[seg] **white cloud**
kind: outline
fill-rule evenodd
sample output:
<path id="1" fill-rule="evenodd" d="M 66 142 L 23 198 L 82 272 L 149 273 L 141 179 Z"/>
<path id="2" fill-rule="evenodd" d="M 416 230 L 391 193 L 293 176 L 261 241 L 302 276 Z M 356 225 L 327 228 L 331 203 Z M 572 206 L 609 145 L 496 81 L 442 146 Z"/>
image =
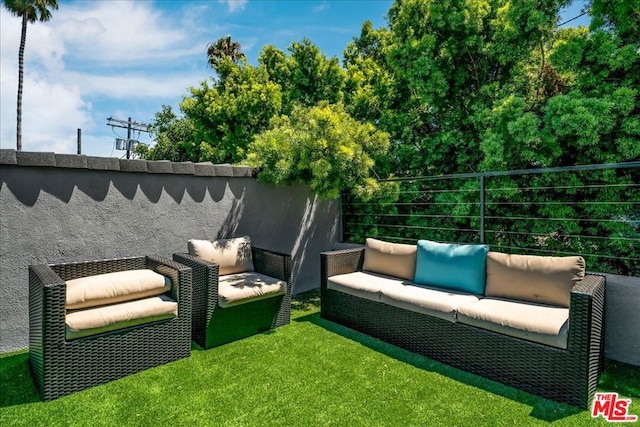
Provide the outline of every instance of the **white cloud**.
<path id="1" fill-rule="evenodd" d="M 233 13 L 238 12 L 244 10 L 245 7 L 248 2 L 248 0 L 218 0 L 219 3 L 225 3 L 228 5 L 228 9 L 230 13 Z"/>
<path id="2" fill-rule="evenodd" d="M 58 84 L 52 84 L 41 79 L 37 76 L 30 76 L 25 77 L 23 99 L 22 129 L 23 137 L 23 150 L 28 151 L 52 151 L 60 153 L 75 153 L 77 128 L 92 128 L 96 125 L 90 114 L 92 105 L 83 99 L 77 87 L 69 87 Z M 3 90 L 2 105 L 2 130 L 0 138 L 2 148 L 15 148 L 16 109 L 15 100 L 15 94 L 11 97 L 5 96 Z"/>
<path id="3" fill-rule="evenodd" d="M 178 29 L 173 21 L 154 10 L 151 2 L 111 1 L 89 2 L 90 8 L 83 1 L 65 10 L 60 9 L 55 20 L 51 21 L 57 34 L 77 57 L 92 63 L 106 63 L 110 66 L 117 66 L 121 64 L 133 64 L 151 61 L 170 60 L 194 54 L 193 47 L 188 44 L 189 34 L 187 26 Z"/>
<path id="4" fill-rule="evenodd" d="M 313 7 L 313 11 L 314 13 L 318 13 L 323 11 L 329 8 L 329 3 L 328 5 L 327 1 L 323 1 L 323 2 Z"/>
<path id="5" fill-rule="evenodd" d="M 188 73 L 166 74 L 153 78 L 146 74 L 138 73 L 128 73 L 117 75 L 101 75 L 77 73 L 68 73 L 67 77 L 78 85 L 84 93 L 90 93 L 97 96 L 104 96 L 119 100 L 125 100 L 134 98 L 172 98 L 179 100 L 181 95 L 186 94 L 188 87 L 197 85 L 200 81 L 205 80 L 206 76 L 200 73 Z"/>
<path id="6" fill-rule="evenodd" d="M 103 133 L 104 119 L 118 109 L 133 113 L 145 107 L 144 118 L 150 120 L 149 108 L 159 111 L 163 103 L 172 104 L 179 102 L 189 89 L 212 74 L 206 67 L 205 49 L 206 39 L 198 40 L 198 32 L 192 32 L 181 16 L 163 15 L 152 9 L 153 2 L 110 1 L 106 2 L 80 2 L 62 5 L 49 22 L 30 24 L 27 31 L 23 103 L 23 150 L 76 153 L 77 128 L 83 129 L 83 153 L 97 155 L 88 150 L 95 150 L 103 155 L 109 155 L 111 147 L 103 148 L 104 142 L 114 140 L 98 134 Z M 1 25 L 0 114 L 0 147 L 15 148 L 16 108 L 18 50 L 20 39 L 20 19 L 11 15 L 3 7 L 0 12 Z M 102 110 L 97 112 L 93 105 L 99 103 Z M 192 14 L 193 8 L 185 8 Z M 93 140 L 102 140 L 96 145 Z"/>

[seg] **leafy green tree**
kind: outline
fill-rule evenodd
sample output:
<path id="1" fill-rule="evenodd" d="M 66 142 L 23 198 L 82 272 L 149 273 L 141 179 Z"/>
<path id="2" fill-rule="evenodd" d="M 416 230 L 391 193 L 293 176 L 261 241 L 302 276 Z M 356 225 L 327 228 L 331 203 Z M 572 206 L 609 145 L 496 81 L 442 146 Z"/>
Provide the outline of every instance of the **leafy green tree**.
<path id="1" fill-rule="evenodd" d="M 225 58 L 221 64 L 229 71 L 224 77 L 214 82 L 211 86 L 205 81 L 197 88 L 190 88 L 191 96 L 185 98 L 179 106 L 194 128 L 193 140 L 201 152 L 206 152 L 206 159 L 218 163 L 240 163 L 245 157 L 245 150 L 255 135 L 268 127 L 270 119 L 281 111 L 282 97 L 280 86 L 270 81 L 266 70 L 242 62 L 238 64 L 232 64 L 230 59 Z"/>
<path id="2" fill-rule="evenodd" d="M 395 114 L 395 121 L 388 123 L 386 130 L 396 139 L 400 140 L 397 169 L 399 174 L 437 174 L 476 171 L 481 161 L 480 142 L 484 130 L 476 115 L 511 92 L 515 67 L 553 33 L 559 8 L 568 2 L 564 0 L 539 2 L 477 1 L 450 0 L 446 1 L 418 0 L 398 0 L 394 4 L 388 14 L 391 39 L 386 59 L 394 81 L 388 106 Z"/>
<path id="3" fill-rule="evenodd" d="M 232 40 L 231 36 L 228 35 L 208 44 L 207 47 L 207 57 L 209 65 L 214 69 L 223 80 L 230 71 L 230 65 L 237 65 L 246 60 L 246 56 L 241 51 L 241 46 L 239 42 Z"/>
<path id="4" fill-rule="evenodd" d="M 169 160 L 178 162 L 183 161 L 206 161 L 211 160 L 211 153 L 207 146 L 194 140 L 194 127 L 190 120 L 184 117 L 178 117 L 173 111 L 171 106 L 163 105 L 162 111 L 155 114 L 155 118 L 151 125 L 152 134 L 155 144 L 151 147 L 141 144 L 137 145 L 134 150 L 141 158 L 152 160 Z"/>
<path id="5" fill-rule="evenodd" d="M 391 34 L 388 28 L 373 29 L 371 21 L 366 21 L 362 26 L 360 35 L 350 42 L 344 52 L 344 66 L 346 70 L 346 76 L 344 92 L 345 107 L 351 116 L 360 121 L 365 121 L 373 123 L 381 130 L 392 129 L 397 118 L 396 111 L 391 108 L 390 100 L 393 94 L 393 77 L 386 60 Z M 402 151 L 403 141 L 396 135 L 390 139 L 390 149 L 384 158 L 376 159 L 376 170 L 380 177 L 385 177 L 395 173 L 398 162 L 398 157 Z"/>
<path id="6" fill-rule="evenodd" d="M 342 104 L 330 104 L 324 101 L 313 107 L 295 106 L 290 116 L 282 116 L 274 118 L 269 129 L 256 136 L 248 151 L 247 160 L 250 165 L 262 169 L 258 176 L 261 181 L 274 183 L 280 185 L 301 182 L 308 183 L 314 193 L 323 198 L 336 198 L 344 191 L 366 200 L 391 189 L 381 187 L 371 173 L 375 165 L 374 158 L 384 153 L 389 147 L 388 135 L 376 129 L 372 124 L 358 122 L 346 113 Z"/>
<path id="7" fill-rule="evenodd" d="M 345 105 L 350 114 L 357 119 L 380 124 L 385 114 L 387 106 L 386 101 L 391 83 L 391 76 L 388 70 L 385 56 L 388 47 L 390 34 L 388 28 L 373 29 L 371 21 L 366 21 L 362 27 L 360 36 L 353 39 L 348 45 L 344 52 L 344 65 L 346 69 L 346 78 L 344 91 Z"/>
<path id="8" fill-rule="evenodd" d="M 193 126 L 193 149 L 186 151 L 201 160 L 205 158 L 215 162 L 239 163 L 245 159 L 247 147 L 255 135 L 266 130 L 272 117 L 290 113 L 295 105 L 313 106 L 322 101 L 336 102 L 342 99 L 342 89 L 344 82 L 344 73 L 336 58 L 327 59 L 317 47 L 305 38 L 301 43 L 292 42 L 288 55 L 272 46 L 267 46 L 261 51 L 258 67 L 247 64 L 245 57 L 236 55 L 240 48 L 230 37 L 225 37 L 210 45 L 208 49 L 209 62 L 216 72 L 218 78 L 210 82 L 202 82 L 199 88 L 190 88 L 191 93 L 179 106 Z M 175 147 L 172 152 L 180 151 Z"/>
<path id="9" fill-rule="evenodd" d="M 18 81 L 17 104 L 17 120 L 16 143 L 18 151 L 22 150 L 22 101 L 24 78 L 24 54 L 26 42 L 27 27 L 28 23 L 35 23 L 36 21 L 45 22 L 51 19 L 51 10 L 58 10 L 58 4 L 56 0 L 3 0 L 6 9 L 14 15 L 20 17 L 22 21 L 21 30 L 21 38 L 19 50 L 19 64 Z"/>
<path id="10" fill-rule="evenodd" d="M 288 55 L 272 46 L 266 46 L 261 52 L 258 59 L 261 68 L 267 70 L 270 80 L 280 85 L 283 96 L 283 113 L 287 114 L 291 112 L 295 104 L 300 104 L 309 107 L 317 105 L 321 101 L 332 103 L 342 102 L 345 73 L 341 67 L 337 58 L 327 58 L 318 47 L 305 38 L 302 42 L 292 42 L 288 49 Z"/>
<path id="11" fill-rule="evenodd" d="M 638 46 L 640 42 L 640 4 L 634 0 L 591 0 L 589 4 L 589 9 L 592 16 L 591 29 L 603 29 L 615 32 L 626 44 L 630 44 Z"/>
<path id="12" fill-rule="evenodd" d="M 609 2 L 594 0 L 590 5 L 594 18 L 590 29 L 556 29 L 557 12 L 567 1 L 530 2 L 398 0 L 389 12 L 389 38 L 383 43 L 368 43 L 383 48 L 374 56 L 366 48 L 371 28 L 363 27 L 361 52 L 353 42 L 345 66 L 372 89 L 364 98 L 365 102 L 376 99 L 369 94 L 384 93 L 379 103 L 358 102 L 392 138 L 389 162 L 400 175 L 437 175 L 455 172 L 488 171 L 640 160 L 640 67 L 637 2 Z M 499 250 L 516 251 L 518 247 L 572 254 L 598 254 L 587 259 L 590 270 L 628 274 L 638 270 L 631 260 L 637 257 L 640 232 L 637 183 L 640 177 L 636 171 L 616 171 L 495 177 L 487 180 L 487 242 Z M 478 241 L 478 181 L 403 180 L 399 203 L 382 208 L 373 203 L 347 204 L 354 225 L 348 227 L 356 242 L 368 235 L 392 237 L 402 241 L 425 237 L 451 241 Z M 374 59 L 380 75 L 387 71 L 389 85 L 361 78 L 364 59 Z"/>

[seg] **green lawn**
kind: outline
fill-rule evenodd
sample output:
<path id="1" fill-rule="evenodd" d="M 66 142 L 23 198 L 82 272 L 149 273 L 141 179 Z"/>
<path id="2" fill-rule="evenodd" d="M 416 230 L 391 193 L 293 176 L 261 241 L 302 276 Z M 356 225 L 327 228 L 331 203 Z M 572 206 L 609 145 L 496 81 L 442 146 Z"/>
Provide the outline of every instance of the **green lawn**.
<path id="1" fill-rule="evenodd" d="M 28 368 L 28 352 L 0 355 L 0 426 L 228 426 L 324 426 L 399 426 L 418 425 L 469 426 L 484 425 L 489 426 L 562 425 L 571 426 L 608 424 L 603 418 L 592 419 L 589 411 L 555 403 L 447 366 L 386 344 L 319 318 L 317 291 L 295 298 L 292 323 L 277 330 L 208 350 L 194 348 L 190 358 L 159 367 L 46 403 L 39 401 Z M 640 369 L 608 362 L 600 386 L 601 391 L 615 391 L 633 400 L 629 413 L 640 416 Z"/>

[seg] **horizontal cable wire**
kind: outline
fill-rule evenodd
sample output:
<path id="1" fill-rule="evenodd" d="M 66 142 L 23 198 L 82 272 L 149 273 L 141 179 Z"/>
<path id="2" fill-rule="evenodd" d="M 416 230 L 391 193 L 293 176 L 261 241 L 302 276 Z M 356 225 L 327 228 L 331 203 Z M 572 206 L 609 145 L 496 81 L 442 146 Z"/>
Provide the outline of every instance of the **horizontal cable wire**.
<path id="1" fill-rule="evenodd" d="M 588 218 L 556 218 L 554 217 L 550 218 L 538 217 L 500 216 L 485 216 L 485 219 L 490 219 L 497 220 L 501 219 L 514 220 L 524 220 L 547 221 L 569 221 L 586 222 L 609 223 L 622 223 L 624 224 L 629 222 L 629 220 L 602 219 Z"/>
<path id="2" fill-rule="evenodd" d="M 585 201 L 578 202 L 574 201 L 531 201 L 527 202 L 486 202 L 485 205 L 544 205 L 542 204 L 551 205 L 564 205 L 568 204 L 575 205 L 640 205 L 640 202 L 632 202 L 610 201 L 591 201 L 593 202 Z M 466 204 L 470 203 L 464 202 Z"/>
<path id="3" fill-rule="evenodd" d="M 640 184 L 585 184 L 587 185 L 574 186 L 576 185 L 568 186 L 557 186 L 535 187 L 514 187 L 492 188 L 486 188 L 485 191 L 515 191 L 524 190 L 528 191 L 533 190 L 547 190 L 568 189 L 572 189 L 577 188 L 581 189 L 588 188 L 627 188 L 631 187 L 633 188 L 640 187 Z"/>
<path id="4" fill-rule="evenodd" d="M 563 251 L 553 250 L 548 250 L 529 247 L 524 247 L 512 246 L 496 244 L 489 244 L 493 248 L 511 249 L 522 250 L 536 252 L 558 254 L 573 255 L 577 254 L 574 252 Z M 631 261 L 640 261 L 640 258 L 628 257 L 623 257 L 607 255 L 590 254 L 580 254 L 581 256 L 586 257 L 591 257 L 611 259 L 615 259 Z"/>
<path id="5" fill-rule="evenodd" d="M 640 238 L 633 238 L 618 236 L 594 236 L 582 235 L 560 234 L 561 237 L 566 238 L 579 238 L 590 239 L 613 240 L 624 241 L 639 242 L 640 244 Z M 526 232 L 512 231 L 495 230 L 485 229 L 485 233 L 491 233 L 498 234 L 500 233 L 514 235 L 522 235 L 539 237 L 543 237 L 554 238 L 548 234 Z"/>
<path id="6" fill-rule="evenodd" d="M 394 217 L 425 218 L 456 218 L 473 219 L 477 219 L 480 217 L 477 215 L 473 216 L 451 215 L 441 215 L 419 214 L 404 214 L 399 213 L 395 214 L 375 214 L 376 216 L 381 217 Z M 365 216 L 369 216 L 369 213 L 358 213 L 346 212 L 345 215 L 350 217 Z"/>
<path id="7" fill-rule="evenodd" d="M 383 228 L 401 228 L 421 230 L 434 230 L 453 231 L 474 232 L 478 232 L 478 229 L 472 229 L 450 228 L 439 227 L 420 226 L 406 225 L 384 224 L 374 224 L 356 223 L 348 222 L 347 225 L 365 226 Z"/>
<path id="8" fill-rule="evenodd" d="M 408 181 L 412 182 L 423 181 L 464 179 L 484 177 L 511 176 L 536 175 L 552 173 L 580 172 L 589 171 L 597 171 L 619 169 L 631 169 L 640 167 L 640 161 L 604 164 L 556 167 L 538 168 L 505 171 L 485 172 L 467 173 L 432 176 L 408 177 L 398 177 L 379 181 L 382 182 L 387 182 Z"/>
<path id="9" fill-rule="evenodd" d="M 617 223 L 631 225 L 629 222 L 636 222 L 640 223 L 640 219 L 636 221 L 626 219 L 608 219 L 586 218 L 566 218 L 544 217 L 502 216 L 485 216 L 485 219 L 498 220 L 504 219 L 507 220 L 522 220 L 545 221 L 569 221 L 582 222 L 605 223 Z M 465 215 L 457 215 L 445 214 L 441 215 L 435 214 L 406 214 L 398 213 L 390 214 L 376 213 L 376 217 L 391 217 L 414 218 L 426 218 L 445 219 L 449 218 L 462 219 L 479 219 L 479 215 L 473 215 L 469 216 Z M 345 216 L 352 217 L 363 217 L 370 216 L 372 213 L 367 213 L 345 212 Z"/>
<path id="10" fill-rule="evenodd" d="M 614 164 L 543 168 L 537 169 L 420 177 L 403 177 L 380 181 L 401 182 L 400 194 L 406 199 L 419 201 L 381 204 L 377 202 L 343 202 L 344 234 L 361 240 L 368 230 L 376 229 L 381 234 L 403 234 L 401 230 L 406 230 L 407 234 L 445 237 L 476 240 L 499 240 L 501 234 L 513 244 L 522 246 L 494 245 L 506 249 L 537 252 L 541 254 L 573 254 L 563 249 L 578 251 L 589 250 L 589 245 L 601 247 L 605 255 L 588 254 L 582 253 L 583 257 L 600 258 L 605 271 L 638 272 L 640 260 L 637 256 L 640 239 L 640 183 L 630 175 L 619 176 L 617 183 L 600 181 L 603 172 L 628 169 L 632 173 L 640 173 L 640 161 Z M 562 227 L 563 223 L 572 223 L 577 227 L 574 234 L 557 234 L 552 229 L 548 232 L 533 232 L 533 227 L 552 228 Z M 560 217 L 564 212 L 546 218 L 547 210 L 557 210 L 565 205 L 569 214 L 579 218 Z M 536 248 L 538 239 L 546 239 L 561 250 Z M 543 186 L 535 186 L 533 176 L 551 173 Z M 383 239 L 415 243 L 416 238 L 376 236 Z M 591 234 L 590 227 L 614 227 L 623 232 L 602 230 Z M 524 231 L 514 231 L 517 221 L 527 222 Z M 616 256 L 615 245 L 620 246 L 627 256 Z M 569 182 L 574 178 L 586 181 L 585 184 L 574 185 Z M 514 177 L 501 184 L 499 177 Z M 363 229 L 358 233 L 352 233 L 350 227 Z M 362 223 L 368 219 L 375 220 L 375 224 Z M 419 225 L 402 224 L 410 221 Z M 379 224 L 381 220 L 392 224 Z M 459 209 L 460 215 L 452 214 Z M 557 181 L 560 185 L 549 185 Z M 498 188 L 488 188 L 489 184 Z M 508 230 L 498 230 L 502 226 Z M 366 213 L 360 210 L 374 211 Z"/>
<path id="11" fill-rule="evenodd" d="M 480 203 L 478 200 L 473 202 L 425 202 L 411 203 L 407 202 L 395 203 L 389 203 L 388 206 L 418 206 L 441 205 L 453 205 L 466 204 L 479 205 Z M 355 202 L 353 203 L 349 203 L 346 205 L 357 206 L 380 206 L 380 203 L 370 202 Z"/>
<path id="12" fill-rule="evenodd" d="M 379 235 L 375 238 L 382 239 L 392 241 L 396 240 L 397 241 L 401 241 L 408 242 L 414 244 L 420 239 L 412 238 L 404 238 L 406 237 L 389 236 Z M 360 234 L 347 232 L 345 235 L 361 236 L 359 235 Z M 460 243 L 462 242 L 442 241 L 442 243 Z"/>
<path id="13" fill-rule="evenodd" d="M 467 193 L 471 192 L 475 193 L 479 191 L 481 189 L 477 188 L 475 189 L 467 189 L 445 190 L 404 190 L 399 192 L 399 194 L 422 194 L 443 193 L 460 193 L 467 192 Z"/>

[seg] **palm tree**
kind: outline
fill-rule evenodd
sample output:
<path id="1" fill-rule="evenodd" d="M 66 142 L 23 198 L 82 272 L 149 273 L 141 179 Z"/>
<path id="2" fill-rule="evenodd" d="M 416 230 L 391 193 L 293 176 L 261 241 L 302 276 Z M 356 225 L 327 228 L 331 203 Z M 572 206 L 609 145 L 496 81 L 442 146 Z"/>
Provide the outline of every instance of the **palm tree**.
<path id="1" fill-rule="evenodd" d="M 236 41 L 232 41 L 231 36 L 228 35 L 208 44 L 207 51 L 208 62 L 213 69 L 217 69 L 217 68 L 224 58 L 229 58 L 236 65 L 245 56 L 241 51 L 241 47 L 240 43 Z"/>
<path id="2" fill-rule="evenodd" d="M 22 120 L 22 101 L 24 70 L 24 54 L 26 39 L 27 24 L 37 22 L 35 21 L 46 22 L 51 18 L 51 13 L 48 7 L 57 11 L 58 7 L 57 0 L 3 0 L 3 3 L 7 10 L 14 15 L 22 18 L 22 26 L 19 53 L 18 89 L 17 98 L 17 127 L 16 142 L 18 151 L 22 150 L 22 134 L 21 130 Z"/>

